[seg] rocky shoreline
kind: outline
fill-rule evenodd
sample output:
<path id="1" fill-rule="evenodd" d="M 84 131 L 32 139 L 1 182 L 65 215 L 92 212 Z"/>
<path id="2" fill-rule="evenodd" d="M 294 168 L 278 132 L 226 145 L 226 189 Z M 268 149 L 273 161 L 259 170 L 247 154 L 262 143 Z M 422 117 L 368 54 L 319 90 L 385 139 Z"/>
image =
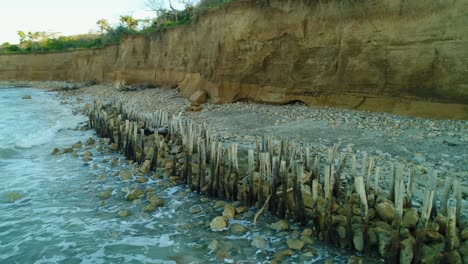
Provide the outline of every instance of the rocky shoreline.
<path id="1" fill-rule="evenodd" d="M 63 95 L 89 102 L 96 99 L 116 103 L 132 107 L 134 112 L 142 114 L 163 110 L 171 115 L 180 113 L 197 124 L 203 124 L 225 144 L 238 143 L 240 151 L 254 147 L 260 137 L 267 135 L 272 142 L 286 139 L 306 144 L 315 151 L 324 153 L 335 144 L 337 152 L 357 155 L 358 159 L 370 156 L 374 157 L 374 162 L 382 167 L 382 180 L 385 185 L 393 171 L 386 164 L 397 163 L 409 168 L 419 177 L 414 177 L 413 209 L 406 209 L 402 219 L 404 228 L 409 230 L 414 228 L 420 217 L 417 212 L 422 210 L 424 195 L 428 187 L 427 182 L 429 171 L 435 171 L 437 175 L 435 186 L 435 200 L 440 201 L 447 187 L 446 177 L 460 180 L 464 207 L 466 211 L 467 186 L 467 165 L 468 125 L 467 121 L 433 120 L 398 116 L 382 113 L 373 113 L 325 108 L 310 108 L 298 104 L 281 106 L 261 105 L 242 103 L 219 105 L 193 103 L 179 95 L 177 90 L 156 88 L 133 91 L 123 91 L 110 85 L 84 86 L 63 89 Z M 388 246 L 381 243 L 390 231 L 396 203 L 386 200 L 392 198 L 390 194 L 383 193 L 381 197 L 374 197 L 375 208 L 374 215 L 382 222 L 373 229 L 378 229 L 377 238 L 378 251 L 384 256 Z M 435 250 L 437 254 L 445 253 L 446 227 L 441 228 L 446 221 L 446 216 L 441 216 L 432 221 L 429 230 L 425 231 L 425 247 L 419 247 L 428 252 Z M 466 243 L 465 230 L 466 212 L 462 211 L 463 221 L 456 223 L 461 233 L 456 235 L 460 240 L 456 248 L 460 247 L 457 253 L 451 250 L 452 260 L 466 258 Z M 412 247 L 415 242 L 413 237 L 403 234 L 402 247 Z M 334 221 L 340 226 L 340 216 L 347 215 L 341 212 Z M 427 234 L 434 231 L 440 235 L 427 238 Z M 359 199 L 355 196 L 353 204 L 359 208 Z M 162 164 L 166 170 L 173 169 L 168 165 Z M 219 218 L 213 224 L 222 223 Z M 361 216 L 358 209 L 355 216 Z M 296 242 L 290 239 L 288 245 Z M 347 231 L 346 223 L 342 228 Z M 377 198 L 381 199 L 376 203 Z"/>

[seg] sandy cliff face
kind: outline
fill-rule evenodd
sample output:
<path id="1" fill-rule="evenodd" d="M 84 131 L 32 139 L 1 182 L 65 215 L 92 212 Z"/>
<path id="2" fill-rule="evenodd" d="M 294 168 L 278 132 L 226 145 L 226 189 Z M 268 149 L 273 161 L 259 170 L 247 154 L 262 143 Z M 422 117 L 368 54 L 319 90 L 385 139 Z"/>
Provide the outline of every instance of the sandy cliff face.
<path id="1" fill-rule="evenodd" d="M 121 80 L 130 84 L 139 83 L 151 83 L 172 86 L 178 84 L 183 94 L 188 96 L 198 89 L 206 90 L 212 102 L 228 102 L 246 100 L 274 103 L 301 101 L 310 105 L 333 106 L 435 117 L 468 118 L 468 14 L 468 1 L 406 0 L 387 0 L 383 1 L 364 1 L 359 5 L 354 5 L 349 1 L 321 1 L 325 3 L 304 4 L 299 1 L 271 1 L 267 7 L 258 7 L 251 1 L 241 1 L 207 12 L 193 25 L 171 29 L 149 37 L 137 36 L 124 38 L 121 44 L 100 49 L 29 55 L 0 55 L 0 80 L 67 80 L 82 81 L 95 80 L 103 82 Z"/>

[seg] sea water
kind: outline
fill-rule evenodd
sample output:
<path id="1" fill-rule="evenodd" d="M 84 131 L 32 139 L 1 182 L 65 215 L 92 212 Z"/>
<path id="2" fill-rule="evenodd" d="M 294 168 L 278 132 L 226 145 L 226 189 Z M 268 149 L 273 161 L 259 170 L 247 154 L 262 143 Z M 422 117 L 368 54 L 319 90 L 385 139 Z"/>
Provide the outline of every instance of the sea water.
<path id="1" fill-rule="evenodd" d="M 89 137 L 97 139 L 91 130 L 82 129 L 87 120 L 82 114 L 74 113 L 69 104 L 65 104 L 58 94 L 31 88 L 14 88 L 2 87 L 0 91 L 0 263 L 268 263 L 280 252 L 288 249 L 285 242 L 290 233 L 277 233 L 269 227 L 268 223 L 275 220 L 266 215 L 261 218 L 262 224 L 254 226 L 248 217 L 230 221 L 230 225 L 237 224 L 246 227 L 245 231 L 235 234 L 227 230 L 216 232 L 210 231 L 209 222 L 213 217 L 221 215 L 223 208 L 215 206 L 215 201 L 188 191 L 184 187 L 172 186 L 165 181 L 149 177 L 147 182 L 127 181 L 122 183 L 117 176 L 123 169 L 132 170 L 132 166 L 119 154 L 97 148 L 84 148 Z M 322 263 L 330 259 L 345 263 L 349 256 L 349 252 L 327 247 L 317 242 L 306 245 L 304 249 L 281 259 L 287 263 Z M 140 200 L 130 201 L 126 199 L 128 192 L 136 188 L 153 193 L 164 200 L 164 205 L 153 211 L 145 210 L 146 202 Z M 75 155 L 69 154 L 52 155 L 53 148 L 63 149 L 81 141 L 84 146 L 74 150 Z M 266 241 L 265 247 L 259 249 L 252 245 L 254 238 Z M 92 152 L 92 159 L 86 159 L 83 154 L 86 150 Z M 118 216 L 121 211 L 127 211 L 128 216 Z M 291 228 L 302 231 L 292 223 Z M 21 99 L 30 95 L 32 99 Z M 249 215 L 253 218 L 254 208 Z"/>

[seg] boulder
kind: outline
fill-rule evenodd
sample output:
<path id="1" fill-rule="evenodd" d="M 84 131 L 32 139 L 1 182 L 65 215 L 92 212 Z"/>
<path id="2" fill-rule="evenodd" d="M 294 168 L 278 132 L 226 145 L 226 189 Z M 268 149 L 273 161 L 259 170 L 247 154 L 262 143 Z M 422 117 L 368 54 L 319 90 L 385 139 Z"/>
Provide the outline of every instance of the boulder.
<path id="1" fill-rule="evenodd" d="M 120 172 L 118 177 L 119 177 L 121 181 L 125 181 L 133 179 L 133 173 L 132 175 L 131 171 L 127 170 L 124 170 Z"/>
<path id="2" fill-rule="evenodd" d="M 249 210 L 248 206 L 238 206 L 240 207 L 236 207 L 236 214 L 241 214 L 248 211 Z"/>
<path id="3" fill-rule="evenodd" d="M 142 183 L 144 183 L 148 182 L 148 178 L 146 177 L 139 177 L 135 180 L 137 180 L 137 182 Z"/>
<path id="4" fill-rule="evenodd" d="M 412 260 L 414 255 L 414 249 L 413 249 L 415 241 L 414 238 L 410 237 L 409 237 L 401 241 L 400 242 L 400 263 L 411 263 Z"/>
<path id="5" fill-rule="evenodd" d="M 150 212 L 154 212 L 156 210 L 156 206 L 153 204 L 148 204 L 144 209 L 144 211 Z"/>
<path id="6" fill-rule="evenodd" d="M 110 149 L 114 151 L 117 151 L 118 149 L 118 145 L 116 143 L 112 143 L 110 146 Z"/>
<path id="7" fill-rule="evenodd" d="M 32 99 L 32 96 L 30 95 L 25 95 L 20 98 L 22 99 L 24 100 L 25 99 Z"/>
<path id="8" fill-rule="evenodd" d="M 227 227 L 227 223 L 225 219 L 221 216 L 216 216 L 210 223 L 210 228 L 214 231 L 219 231 L 223 230 Z"/>
<path id="9" fill-rule="evenodd" d="M 132 193 L 128 194 L 127 199 L 127 200 L 132 201 L 138 199 L 145 194 L 138 188 L 136 188 Z"/>
<path id="10" fill-rule="evenodd" d="M 157 206 L 155 207 L 160 207 L 164 206 L 164 200 L 158 197 L 154 196 L 153 195 L 150 199 L 149 197 L 149 203 L 152 205 Z"/>
<path id="11" fill-rule="evenodd" d="M 222 201 L 216 201 L 214 205 L 215 208 L 220 208 L 225 206 L 226 204 L 226 202 Z"/>
<path id="12" fill-rule="evenodd" d="M 402 223 L 403 226 L 409 229 L 414 228 L 415 228 L 419 220 L 419 216 L 417 211 L 413 208 L 406 210 L 403 216 Z"/>
<path id="13" fill-rule="evenodd" d="M 251 245 L 259 249 L 260 249 L 264 248 L 266 244 L 266 240 L 264 238 L 260 237 L 255 237 L 252 241 Z"/>
<path id="14" fill-rule="evenodd" d="M 424 241 L 427 242 L 434 243 L 443 242 L 444 240 L 444 236 L 438 232 L 433 230 L 425 230 L 423 234 Z"/>
<path id="15" fill-rule="evenodd" d="M 131 213 L 127 210 L 122 210 L 118 212 L 118 216 L 122 218 L 128 217 L 130 214 Z"/>
<path id="16" fill-rule="evenodd" d="M 461 232 L 461 239 L 464 240 L 468 240 L 468 227 L 464 228 Z"/>
<path id="17" fill-rule="evenodd" d="M 234 235 L 240 235 L 244 234 L 249 230 L 243 226 L 239 224 L 232 224 L 229 229 Z"/>
<path id="18" fill-rule="evenodd" d="M 215 251 L 219 246 L 219 242 L 217 240 L 213 240 L 208 246 L 208 249 L 212 250 L 210 251 Z"/>
<path id="19" fill-rule="evenodd" d="M 299 250 L 303 248 L 305 244 L 304 242 L 299 239 L 293 238 L 288 238 L 286 241 L 288 248 L 295 250 Z"/>
<path id="20" fill-rule="evenodd" d="M 423 245 L 421 251 L 421 256 L 422 258 L 420 262 L 421 263 L 427 264 L 440 263 L 443 257 L 443 255 L 436 250 L 435 250 L 431 247 L 427 245 Z"/>
<path id="21" fill-rule="evenodd" d="M 277 231 L 284 231 L 289 229 L 289 225 L 287 220 L 280 220 L 276 222 L 272 224 L 271 223 L 271 228 Z"/>
<path id="22" fill-rule="evenodd" d="M 304 243 L 309 244 L 313 244 L 316 242 L 311 238 L 313 237 L 305 236 L 301 235 L 300 238 Z"/>
<path id="23" fill-rule="evenodd" d="M 362 264 L 364 263 L 363 258 L 364 257 L 352 256 L 349 258 L 347 263 L 350 264 Z"/>
<path id="24" fill-rule="evenodd" d="M 190 97 L 190 101 L 197 105 L 203 104 L 207 101 L 208 97 L 208 94 L 204 91 L 200 89 L 199 89 L 192 93 L 192 94 Z"/>
<path id="25" fill-rule="evenodd" d="M 378 240 L 378 248 L 379 254 L 383 257 L 387 257 L 390 252 L 392 239 L 391 232 L 387 230 L 380 228 L 375 228 L 375 230 Z"/>
<path id="26" fill-rule="evenodd" d="M 312 237 L 313 235 L 313 230 L 309 228 L 306 229 L 305 228 L 301 234 L 303 236 L 308 237 Z"/>
<path id="27" fill-rule="evenodd" d="M 60 155 L 64 153 L 63 151 L 59 151 L 61 150 L 57 148 L 54 148 L 51 154 L 54 155 Z"/>
<path id="28" fill-rule="evenodd" d="M 92 157 L 93 156 L 91 152 L 90 151 L 87 151 L 83 152 L 82 156 L 85 157 Z"/>
<path id="29" fill-rule="evenodd" d="M 145 160 L 139 169 L 140 172 L 144 174 L 147 174 L 149 172 L 151 164 L 151 160 Z"/>
<path id="30" fill-rule="evenodd" d="M 294 251 L 291 249 L 285 249 L 280 251 L 279 251 L 274 254 L 274 261 L 281 263 L 283 263 L 283 260 L 285 257 L 294 255 Z"/>
<path id="31" fill-rule="evenodd" d="M 394 220 L 395 216 L 395 211 L 394 207 L 392 203 L 388 201 L 384 201 L 376 205 L 375 209 L 376 209 L 377 214 L 380 218 L 388 223 L 390 223 Z"/>
<path id="32" fill-rule="evenodd" d="M 224 207 L 223 213 L 223 217 L 229 220 L 230 219 L 234 218 L 234 217 L 236 213 L 236 211 L 234 207 L 230 204 L 226 204 Z"/>
<path id="33" fill-rule="evenodd" d="M 201 212 L 202 212 L 202 208 L 201 207 L 196 205 L 197 206 L 192 206 L 190 209 L 190 213 L 193 214 L 197 214 Z"/>
<path id="34" fill-rule="evenodd" d="M 364 249 L 364 245 L 363 234 L 360 230 L 356 230 L 354 233 L 353 241 L 354 247 L 357 251 L 362 251 Z"/>
<path id="35" fill-rule="evenodd" d="M 460 245 L 458 249 L 459 252 L 462 256 L 467 257 L 468 257 L 468 240 L 467 240 L 460 244 Z"/>

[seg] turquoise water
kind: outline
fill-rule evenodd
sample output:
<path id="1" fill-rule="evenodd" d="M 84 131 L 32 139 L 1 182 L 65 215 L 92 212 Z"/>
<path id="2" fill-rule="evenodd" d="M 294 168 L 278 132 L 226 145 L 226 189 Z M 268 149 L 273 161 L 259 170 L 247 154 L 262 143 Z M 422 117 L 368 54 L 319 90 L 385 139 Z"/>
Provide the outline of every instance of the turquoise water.
<path id="1" fill-rule="evenodd" d="M 287 249 L 286 238 L 300 235 L 301 228 L 291 223 L 292 232 L 277 232 L 271 229 L 268 224 L 277 220 L 267 214 L 262 217 L 261 225 L 253 226 L 252 221 L 255 211 L 251 210 L 229 223 L 234 224 L 245 226 L 244 232 L 234 233 L 229 230 L 214 232 L 208 227 L 211 219 L 222 214 L 223 206 L 216 206 L 215 201 L 189 192 L 182 187 L 172 186 L 165 180 L 156 179 L 153 175 L 138 175 L 137 170 L 118 154 L 112 152 L 106 144 L 97 142 L 96 147 L 85 148 L 87 139 L 95 136 L 92 131 L 81 129 L 88 119 L 84 116 L 73 112 L 69 104 L 63 104 L 57 94 L 36 89 L 24 88 L 0 88 L 1 121 L 0 126 L 0 263 L 269 263 L 282 251 Z M 323 263 L 330 258 L 337 263 L 346 263 L 350 253 L 336 248 L 329 248 L 317 242 L 311 242 L 291 256 L 280 258 L 285 263 Z M 148 203 L 146 199 L 131 201 L 126 200 L 128 193 L 137 188 L 144 191 L 147 198 L 150 193 L 164 200 L 164 206 L 152 211 L 145 210 Z M 64 149 L 80 141 L 84 147 L 75 147 L 75 154 L 51 155 L 53 148 Z M 125 169 L 131 171 L 137 177 L 129 181 L 119 181 L 118 174 Z M 259 249 L 251 245 L 254 237 L 266 240 L 266 247 Z M 91 151 L 92 161 L 82 159 L 84 151 Z M 125 209 L 130 216 L 122 217 L 118 214 Z M 32 99 L 20 99 L 26 95 L 31 95 Z"/>

